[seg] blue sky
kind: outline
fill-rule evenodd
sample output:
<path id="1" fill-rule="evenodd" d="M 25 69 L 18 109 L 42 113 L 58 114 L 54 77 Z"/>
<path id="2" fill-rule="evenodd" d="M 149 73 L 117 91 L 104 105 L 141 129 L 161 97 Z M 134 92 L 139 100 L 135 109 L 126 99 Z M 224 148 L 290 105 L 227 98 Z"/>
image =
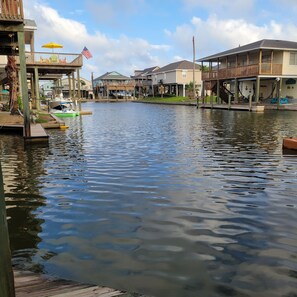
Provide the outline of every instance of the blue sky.
<path id="1" fill-rule="evenodd" d="M 71 53 L 80 53 L 84 46 L 88 48 L 94 57 L 88 60 L 84 59 L 84 64 L 81 75 L 87 79 L 91 78 L 91 71 L 96 78 L 108 71 L 116 71 L 128 76 L 133 75 L 134 71 L 154 66 L 164 66 L 169 63 L 185 59 L 192 61 L 192 37 L 195 36 L 196 44 L 196 59 L 262 39 L 276 39 L 297 41 L 297 27 L 295 23 L 297 12 L 297 0 L 160 0 L 82 0 L 78 1 L 62 0 L 24 0 L 25 14 L 26 18 L 35 20 L 38 28 L 35 35 L 35 51 L 45 51 L 40 45 L 52 41 L 60 43 L 65 47 L 60 52 Z"/>

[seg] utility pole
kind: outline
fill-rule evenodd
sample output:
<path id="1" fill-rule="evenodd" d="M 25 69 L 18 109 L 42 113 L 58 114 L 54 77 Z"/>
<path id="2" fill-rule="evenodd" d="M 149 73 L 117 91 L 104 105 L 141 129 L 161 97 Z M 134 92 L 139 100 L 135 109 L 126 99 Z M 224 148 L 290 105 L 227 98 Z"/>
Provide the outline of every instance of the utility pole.
<path id="1" fill-rule="evenodd" d="M 193 41 L 192 39 L 193 45 L 193 95 L 195 100 L 195 96 L 197 99 L 196 105 L 197 109 L 199 107 L 198 102 L 198 96 L 196 96 L 196 86 L 195 75 L 195 38 L 193 35 Z"/>

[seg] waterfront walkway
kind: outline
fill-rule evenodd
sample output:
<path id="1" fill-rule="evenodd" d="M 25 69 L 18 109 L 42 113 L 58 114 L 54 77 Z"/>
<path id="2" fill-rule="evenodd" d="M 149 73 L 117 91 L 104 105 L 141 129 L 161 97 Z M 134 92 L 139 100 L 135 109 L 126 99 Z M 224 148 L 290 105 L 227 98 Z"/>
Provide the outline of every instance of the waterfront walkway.
<path id="1" fill-rule="evenodd" d="M 15 288 L 16 293 L 16 297 L 111 297 L 115 296 L 130 297 L 145 297 L 144 295 L 140 295 L 135 293 L 129 293 L 106 287 L 96 286 L 98 285 L 83 284 L 67 280 L 64 280 L 46 277 L 46 276 L 24 271 L 14 270 Z"/>

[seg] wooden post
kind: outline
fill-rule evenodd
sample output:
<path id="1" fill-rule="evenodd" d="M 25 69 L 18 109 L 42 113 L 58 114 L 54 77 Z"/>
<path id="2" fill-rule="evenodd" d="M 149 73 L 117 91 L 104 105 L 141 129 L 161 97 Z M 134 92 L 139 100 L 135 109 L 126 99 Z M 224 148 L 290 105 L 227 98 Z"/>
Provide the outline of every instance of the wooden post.
<path id="1" fill-rule="evenodd" d="M 228 108 L 230 111 L 231 107 L 231 94 L 229 94 L 228 97 Z"/>
<path id="2" fill-rule="evenodd" d="M 81 110 L 81 90 L 80 86 L 81 82 L 80 81 L 80 76 L 79 69 L 77 69 L 77 78 L 78 94 L 79 110 L 80 112 Z"/>
<path id="3" fill-rule="evenodd" d="M 213 91 L 211 91 L 210 94 L 210 98 L 211 110 L 213 107 Z"/>
<path id="4" fill-rule="evenodd" d="M 27 74 L 25 58 L 25 49 L 24 32 L 18 32 L 19 57 L 20 61 L 20 75 L 21 79 L 20 84 L 21 82 L 22 98 L 23 104 L 24 124 L 24 138 L 29 137 L 31 136 L 30 123 L 30 113 L 28 95 Z"/>
<path id="5" fill-rule="evenodd" d="M 249 94 L 249 111 L 252 111 L 252 96 L 253 95 Z"/>
<path id="6" fill-rule="evenodd" d="M 75 81 L 74 72 L 72 72 L 72 87 L 73 99 L 77 100 L 76 99 L 76 94 L 75 91 L 76 93 L 75 89 L 76 91 Z"/>
<path id="7" fill-rule="evenodd" d="M 4 194 L 3 177 L 2 173 L 1 164 L 0 165 L 0 256 L 0 297 L 15 297 L 14 281 L 12 268 L 11 261 L 11 254 L 9 242 L 8 228 L 7 224 L 5 203 Z"/>
<path id="8" fill-rule="evenodd" d="M 256 97 L 256 103 L 260 102 L 259 101 L 260 93 L 260 78 L 261 77 L 257 76 L 256 83 L 256 95 L 255 93 Z"/>
<path id="9" fill-rule="evenodd" d="M 282 78 L 278 78 L 277 87 L 277 93 L 278 91 L 277 100 L 277 109 L 281 108 L 280 107 L 281 91 L 282 82 Z"/>
<path id="10" fill-rule="evenodd" d="M 35 86 L 35 90 L 36 106 L 37 110 L 40 110 L 40 102 L 39 85 L 39 78 L 38 69 L 36 66 L 34 69 Z"/>
<path id="11" fill-rule="evenodd" d="M 78 98 L 79 102 L 81 99 L 81 91 L 80 84 L 81 86 L 80 77 L 80 73 L 78 68 L 77 70 L 77 79 L 78 93 Z"/>
<path id="12" fill-rule="evenodd" d="M 219 105 L 220 95 L 220 82 L 221 81 L 217 80 L 217 92 L 216 90 L 217 94 L 217 102 Z"/>
<path id="13" fill-rule="evenodd" d="M 71 83 L 70 75 L 71 74 L 67 74 L 68 80 L 68 90 L 69 98 L 72 99 Z"/>
<path id="14" fill-rule="evenodd" d="M 235 102 L 238 103 L 238 80 L 239 79 L 235 78 Z"/>

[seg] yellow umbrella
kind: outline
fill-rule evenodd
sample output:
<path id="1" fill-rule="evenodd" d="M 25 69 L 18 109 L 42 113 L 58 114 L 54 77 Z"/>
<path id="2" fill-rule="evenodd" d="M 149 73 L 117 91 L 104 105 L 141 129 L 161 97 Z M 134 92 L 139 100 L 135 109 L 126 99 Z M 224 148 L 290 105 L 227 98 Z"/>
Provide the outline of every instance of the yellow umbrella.
<path id="1" fill-rule="evenodd" d="M 52 49 L 57 48 L 63 48 L 63 45 L 53 42 L 48 43 L 41 46 L 44 48 L 50 48 Z"/>

